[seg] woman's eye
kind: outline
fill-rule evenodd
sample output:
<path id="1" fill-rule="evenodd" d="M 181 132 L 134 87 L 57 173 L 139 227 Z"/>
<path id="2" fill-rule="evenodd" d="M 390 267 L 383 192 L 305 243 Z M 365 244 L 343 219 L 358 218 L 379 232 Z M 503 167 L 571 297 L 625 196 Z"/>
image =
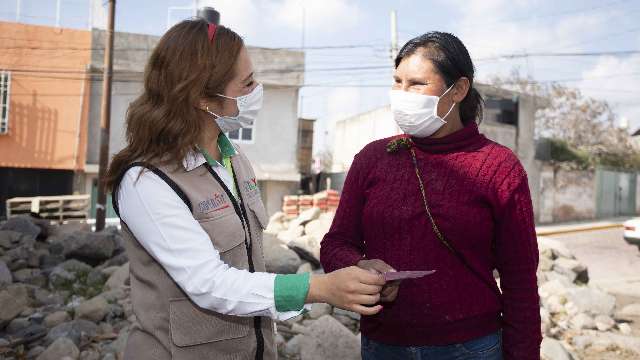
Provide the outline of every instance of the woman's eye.
<path id="1" fill-rule="evenodd" d="M 254 83 L 254 81 L 249 82 L 246 86 L 248 87 L 251 87 Z"/>

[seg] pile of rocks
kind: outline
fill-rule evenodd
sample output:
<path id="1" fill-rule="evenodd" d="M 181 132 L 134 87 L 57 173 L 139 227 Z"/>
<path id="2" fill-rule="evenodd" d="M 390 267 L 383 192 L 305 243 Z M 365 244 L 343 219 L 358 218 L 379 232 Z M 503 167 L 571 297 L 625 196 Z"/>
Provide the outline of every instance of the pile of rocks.
<path id="1" fill-rule="evenodd" d="M 599 359 L 610 359 L 635 358 L 640 356 L 640 339 L 630 325 L 635 321 L 640 321 L 640 304 L 633 304 L 620 309 L 616 309 L 616 298 L 589 283 L 588 268 L 580 263 L 563 243 L 553 239 L 539 237 L 540 262 L 538 273 L 539 291 L 541 303 L 542 332 L 544 336 L 540 357 L 547 360 L 564 360 L 588 358 Z M 359 350 L 360 339 L 358 321 L 360 316 L 323 304 L 314 306 L 311 312 L 295 319 L 278 323 L 281 355 L 287 359 L 359 358 Z M 290 257 L 295 259 L 295 254 L 310 254 L 317 258 L 322 237 L 329 229 L 333 215 L 320 213 L 316 208 L 303 212 L 299 218 L 288 221 L 282 213 L 272 216 L 267 232 L 271 235 L 266 239 L 274 249 L 291 252 Z M 315 263 L 301 260 L 287 268 L 292 273 L 295 266 L 299 266 L 299 271 L 308 271 Z M 322 343 L 313 339 L 323 339 Z"/>
<path id="2" fill-rule="evenodd" d="M 333 213 L 324 213 L 318 208 L 312 208 L 302 212 L 297 218 L 288 220 L 285 214 L 281 212 L 274 214 L 271 218 L 264 234 L 264 249 L 265 259 L 268 271 L 279 273 L 295 273 L 299 271 L 311 271 L 320 267 L 320 243 L 325 234 L 329 231 L 334 215 Z"/>
<path id="3" fill-rule="evenodd" d="M 640 320 L 640 304 L 630 305 L 616 311 L 616 298 L 595 286 L 589 283 L 588 269 L 578 261 L 562 242 L 552 239 L 541 237 L 538 240 L 540 255 L 540 265 L 538 271 L 539 292 L 541 300 L 542 331 L 545 337 L 542 346 L 542 357 L 549 360 L 580 359 L 584 357 L 600 358 L 634 358 L 640 355 L 640 341 L 630 325 L 635 320 Z"/>
<path id="4" fill-rule="evenodd" d="M 93 234 L 86 225 L 74 224 L 50 227 L 46 222 L 28 217 L 16 217 L 0 225 L 0 358 L 7 359 L 121 359 L 131 323 L 135 320 L 130 303 L 129 268 L 120 233 L 114 228 Z M 546 238 L 539 238 L 540 264 L 538 275 L 543 335 L 542 358 L 549 360 L 582 359 L 620 359 L 640 356 L 640 333 L 631 326 L 640 320 L 640 304 L 632 304 L 620 309 L 616 307 L 616 298 L 589 283 L 588 271 L 561 242 Z M 279 353 L 283 359 L 360 359 L 359 315 L 324 304 L 314 304 L 310 312 L 292 319 L 277 322 L 277 340 Z M 319 261 L 320 242 L 330 226 L 333 216 L 311 208 L 290 221 L 282 212 L 272 217 L 264 236 L 264 251 L 268 271 L 280 273 L 312 272 L 323 273 Z"/>
<path id="5" fill-rule="evenodd" d="M 117 229 L 110 229 L 97 233 L 91 232 L 87 225 L 77 224 L 51 226 L 45 221 L 26 216 L 12 218 L 0 226 L 0 359 L 26 359 L 51 360 L 65 359 L 114 359 L 121 358 L 131 322 L 133 318 L 128 285 L 129 269 L 121 238 Z"/>

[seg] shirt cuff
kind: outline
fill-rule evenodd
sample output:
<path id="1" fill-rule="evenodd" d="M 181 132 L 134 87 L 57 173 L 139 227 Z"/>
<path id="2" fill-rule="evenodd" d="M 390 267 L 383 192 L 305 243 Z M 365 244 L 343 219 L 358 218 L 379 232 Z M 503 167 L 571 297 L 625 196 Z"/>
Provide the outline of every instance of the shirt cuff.
<path id="1" fill-rule="evenodd" d="M 274 292 L 275 307 L 278 312 L 299 311 L 303 308 L 309 290 L 310 280 L 310 273 L 303 273 L 301 274 L 279 274 L 275 277 Z"/>

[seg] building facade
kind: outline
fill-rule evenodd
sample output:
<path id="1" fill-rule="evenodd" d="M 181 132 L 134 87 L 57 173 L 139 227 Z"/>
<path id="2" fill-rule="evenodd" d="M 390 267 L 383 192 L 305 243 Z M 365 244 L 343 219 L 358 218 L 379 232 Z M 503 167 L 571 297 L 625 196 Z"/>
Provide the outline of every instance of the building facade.
<path id="1" fill-rule="evenodd" d="M 75 174 L 84 170 L 87 144 L 87 122 L 90 97 L 91 78 L 88 67 L 90 56 L 91 37 L 88 31 L 66 29 L 6 22 L 0 22 L 0 108 L 0 218 L 5 214 L 4 202 L 7 198 L 22 196 L 72 194 L 76 185 Z"/>
<path id="2" fill-rule="evenodd" d="M 519 93 L 486 85 L 478 84 L 476 86 L 483 96 L 486 102 L 483 120 L 480 125 L 480 131 L 490 139 L 510 148 L 519 158 L 528 173 L 530 187 L 534 209 L 537 210 L 540 204 L 539 188 L 540 178 L 540 162 L 535 159 L 535 142 L 534 138 L 535 124 L 535 111 L 544 103 L 542 99 Z M 395 123 L 389 105 L 358 115 L 337 121 L 333 130 L 333 151 L 332 172 L 337 173 L 348 171 L 355 154 L 367 144 L 375 140 L 397 135 L 402 133 Z"/>
<path id="3" fill-rule="evenodd" d="M 105 32 L 101 30 L 74 30 L 6 22 L 0 22 L 0 49 L 0 121 L 0 205 L 8 198 L 19 196 L 60 195 L 75 193 L 96 195 L 98 170 L 103 63 Z M 303 83 L 304 52 L 248 47 L 249 52 L 254 64 L 257 80 L 264 84 L 264 105 L 255 126 L 228 135 L 246 152 L 254 167 L 267 209 L 271 213 L 280 209 L 283 195 L 295 193 L 299 190 L 300 174 L 298 159 L 298 92 Z M 117 32 L 114 37 L 114 72 L 112 90 L 111 125 L 109 149 L 111 157 L 125 146 L 125 118 L 129 103 L 142 93 L 144 66 L 159 37 L 155 36 Z M 110 208 L 107 215 L 116 216 Z M 5 215 L 3 205 L 0 216 Z"/>

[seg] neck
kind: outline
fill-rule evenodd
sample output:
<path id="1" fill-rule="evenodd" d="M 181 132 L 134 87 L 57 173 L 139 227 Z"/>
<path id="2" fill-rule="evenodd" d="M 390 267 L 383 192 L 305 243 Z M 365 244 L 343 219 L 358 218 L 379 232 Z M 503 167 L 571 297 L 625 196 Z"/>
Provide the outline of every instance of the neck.
<path id="1" fill-rule="evenodd" d="M 204 124 L 203 132 L 199 142 L 198 141 L 198 146 L 202 149 L 206 150 L 209 155 L 218 161 L 220 161 L 220 154 L 218 146 L 218 138 L 221 132 L 217 124 L 212 118 L 213 116 L 207 113 L 203 112 L 203 114 L 201 117 Z"/>

